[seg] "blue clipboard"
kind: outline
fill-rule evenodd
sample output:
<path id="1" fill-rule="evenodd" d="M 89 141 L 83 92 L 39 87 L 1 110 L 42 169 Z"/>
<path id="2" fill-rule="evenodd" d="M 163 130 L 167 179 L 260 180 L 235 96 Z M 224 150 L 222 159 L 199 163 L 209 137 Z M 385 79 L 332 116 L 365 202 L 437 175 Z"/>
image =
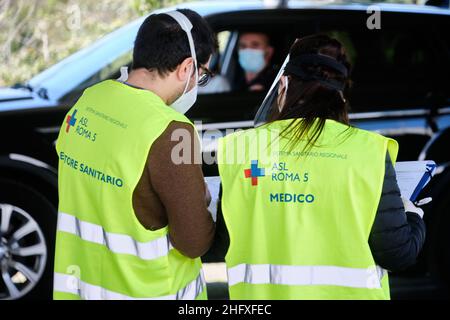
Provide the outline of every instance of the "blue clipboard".
<path id="1" fill-rule="evenodd" d="M 437 167 L 434 161 L 427 160 L 425 161 L 415 161 L 397 162 L 395 166 L 395 170 L 397 175 L 397 180 L 400 190 L 402 197 L 406 198 L 413 202 L 415 202 L 423 189 L 428 183 L 431 179 L 434 174 Z"/>
<path id="2" fill-rule="evenodd" d="M 435 172 L 437 165 L 434 163 L 427 163 L 426 166 L 426 170 L 423 175 L 421 179 L 417 185 L 413 193 L 410 198 L 411 201 L 414 202 L 416 201 L 418 196 L 424 187 L 426 186 L 433 176 Z"/>

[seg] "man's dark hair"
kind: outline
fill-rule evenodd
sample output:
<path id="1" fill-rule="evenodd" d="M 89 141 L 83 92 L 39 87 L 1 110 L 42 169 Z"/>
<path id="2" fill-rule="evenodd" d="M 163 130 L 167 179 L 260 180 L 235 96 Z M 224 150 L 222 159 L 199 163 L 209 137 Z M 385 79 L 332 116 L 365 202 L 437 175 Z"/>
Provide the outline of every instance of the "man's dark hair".
<path id="1" fill-rule="evenodd" d="M 150 70 L 156 70 L 159 74 L 163 76 L 172 71 L 187 58 L 191 56 L 191 53 L 186 32 L 181 27 L 175 19 L 168 15 L 162 13 L 148 16 L 141 26 L 136 37 L 133 55 L 133 62 L 132 69 L 144 68 Z M 199 66 L 206 64 L 211 54 L 216 51 L 218 46 L 215 34 L 205 20 L 197 13 L 188 9 L 180 9 L 176 10 L 182 13 L 189 19 L 193 26 L 191 31 L 194 42 L 197 57 L 197 61 Z"/>

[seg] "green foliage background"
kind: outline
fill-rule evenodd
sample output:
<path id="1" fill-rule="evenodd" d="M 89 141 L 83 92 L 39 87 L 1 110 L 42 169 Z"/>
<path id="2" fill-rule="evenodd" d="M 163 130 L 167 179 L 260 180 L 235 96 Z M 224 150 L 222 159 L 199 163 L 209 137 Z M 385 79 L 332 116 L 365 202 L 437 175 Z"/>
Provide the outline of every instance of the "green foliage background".
<path id="1" fill-rule="evenodd" d="M 175 0 L 0 0 L 0 86 L 12 85 L 19 82 L 23 82 L 74 52 L 88 45 L 108 33 L 129 22 L 158 8 L 164 7 L 187 1 Z"/>

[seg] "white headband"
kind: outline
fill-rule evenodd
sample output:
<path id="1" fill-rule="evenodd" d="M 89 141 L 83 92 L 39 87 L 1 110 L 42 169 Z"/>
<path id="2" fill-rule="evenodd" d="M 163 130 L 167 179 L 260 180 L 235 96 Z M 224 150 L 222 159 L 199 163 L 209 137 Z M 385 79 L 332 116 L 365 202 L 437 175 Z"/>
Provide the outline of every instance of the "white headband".
<path id="1" fill-rule="evenodd" d="M 194 42 L 192 36 L 191 31 L 193 27 L 192 23 L 190 21 L 185 15 L 178 11 L 172 11 L 164 13 L 170 16 L 175 20 L 177 21 L 177 22 L 186 33 L 188 38 L 191 54 L 192 57 L 197 68 L 197 62 L 195 48 Z"/>

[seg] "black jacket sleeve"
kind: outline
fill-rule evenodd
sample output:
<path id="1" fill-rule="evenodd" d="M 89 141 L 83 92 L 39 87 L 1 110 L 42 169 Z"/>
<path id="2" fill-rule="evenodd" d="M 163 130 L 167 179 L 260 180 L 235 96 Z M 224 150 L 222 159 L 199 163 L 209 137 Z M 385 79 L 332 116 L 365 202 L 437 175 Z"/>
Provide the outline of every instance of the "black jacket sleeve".
<path id="1" fill-rule="evenodd" d="M 369 244 L 373 256 L 376 263 L 385 269 L 392 271 L 397 271 L 402 270 L 414 264 L 419 253 L 425 241 L 425 225 L 421 217 L 415 213 L 405 211 L 398 186 L 394 169 L 388 153 L 386 159 L 386 167 L 381 198 L 369 239 Z"/>

